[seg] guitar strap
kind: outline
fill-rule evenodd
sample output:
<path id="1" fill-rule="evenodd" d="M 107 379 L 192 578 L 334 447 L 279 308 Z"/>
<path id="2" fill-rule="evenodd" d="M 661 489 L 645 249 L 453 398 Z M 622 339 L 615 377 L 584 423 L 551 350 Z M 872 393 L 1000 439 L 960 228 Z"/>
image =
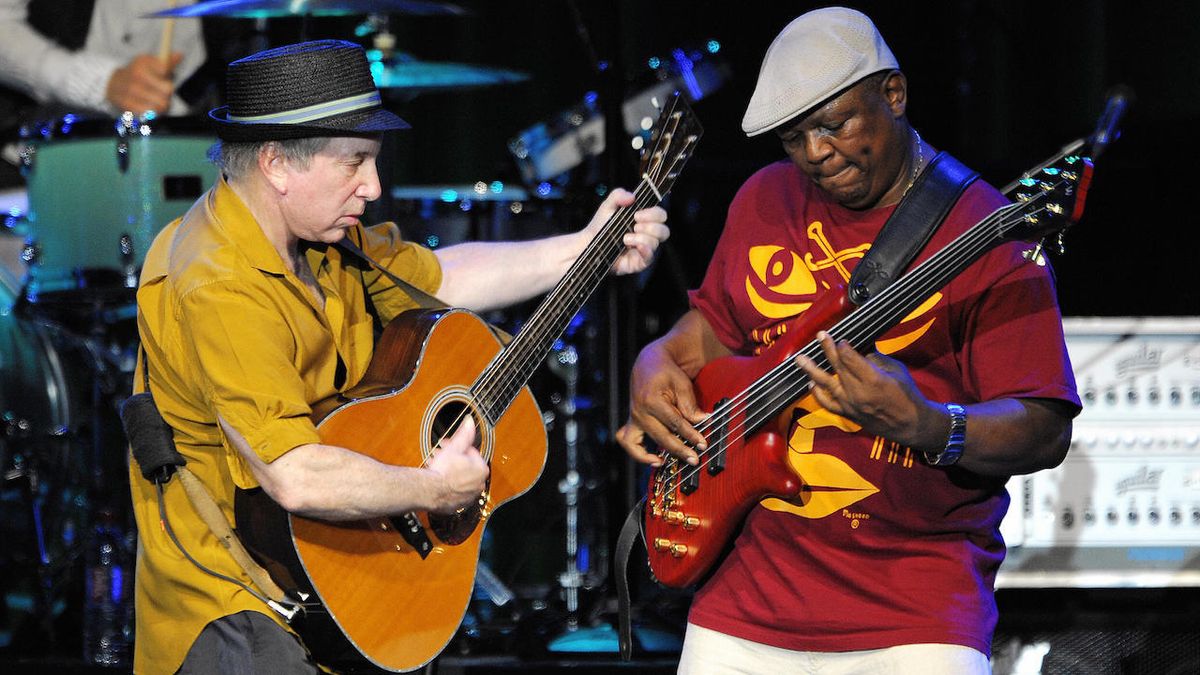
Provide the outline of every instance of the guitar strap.
<path id="1" fill-rule="evenodd" d="M 614 563 L 616 567 L 616 579 L 618 595 L 618 618 L 619 624 L 618 637 L 621 661 L 630 661 L 632 656 L 633 642 L 631 619 L 631 604 L 628 577 L 628 562 L 634 543 L 641 534 L 644 539 L 641 527 L 646 500 L 644 496 L 630 511 L 621 529 L 614 552 Z"/>
<path id="2" fill-rule="evenodd" d="M 301 606 L 287 596 L 265 569 L 255 562 L 236 534 L 208 489 L 186 466 L 187 461 L 174 447 L 172 430 L 159 413 L 150 391 L 148 357 L 143 347 L 138 347 L 142 363 L 144 391 L 132 396 L 122 403 L 120 413 L 123 427 L 130 444 L 131 452 L 143 476 L 155 484 L 158 500 L 160 519 L 166 533 L 182 555 L 205 573 L 238 585 L 277 612 L 288 622 L 301 610 Z M 230 554 L 259 590 L 247 586 L 239 580 L 212 570 L 195 559 L 183 546 L 175 534 L 166 513 L 164 498 L 164 486 L 173 475 L 177 475 L 192 507 L 219 542 Z"/>
<path id="3" fill-rule="evenodd" d="M 847 293 L 850 300 L 857 305 L 861 305 L 884 289 L 900 276 L 924 246 L 966 189 L 979 175 L 945 152 L 939 152 L 920 175 L 887 220 L 864 257 L 856 267 L 850 278 Z"/>
<path id="4" fill-rule="evenodd" d="M 334 245 L 357 257 L 381 273 L 402 290 L 423 309 L 436 309 L 449 308 L 448 304 L 436 297 L 416 287 L 402 278 L 394 274 L 384 266 L 380 265 L 364 252 L 358 245 L 347 236 Z M 504 345 L 510 344 L 514 336 L 489 323 L 489 327 Z"/>
<path id="5" fill-rule="evenodd" d="M 432 295 L 416 287 L 402 278 L 394 274 L 384 266 L 380 265 L 365 253 L 358 245 L 347 236 L 334 245 L 357 257 L 381 273 L 407 294 L 423 309 L 437 309 L 450 307 L 449 305 Z"/>

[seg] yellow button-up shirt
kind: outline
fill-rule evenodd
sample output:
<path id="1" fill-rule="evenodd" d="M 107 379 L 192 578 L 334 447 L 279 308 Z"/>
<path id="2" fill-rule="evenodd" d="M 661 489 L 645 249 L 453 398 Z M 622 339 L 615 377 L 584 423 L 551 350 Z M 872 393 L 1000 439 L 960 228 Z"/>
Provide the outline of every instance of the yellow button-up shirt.
<path id="1" fill-rule="evenodd" d="M 223 179 L 180 219 L 170 223 L 156 238 L 146 258 L 137 295 L 139 335 L 149 363 L 150 387 L 160 412 L 173 429 L 176 448 L 212 494 L 232 524 L 234 489 L 257 487 L 253 473 L 218 428 L 218 415 L 240 432 L 260 459 L 269 463 L 296 446 L 320 441 L 310 414 L 313 404 L 351 387 L 363 376 L 373 353 L 373 323 L 366 307 L 367 295 L 384 323 L 416 303 L 381 274 L 334 247 L 314 246 L 304 252 L 326 297 L 323 308 L 285 264 L 241 200 Z M 130 479 L 139 539 L 135 592 L 135 671 L 173 673 L 204 626 L 216 618 L 246 610 L 260 611 L 283 621 L 258 600 L 234 584 L 203 573 L 180 553 L 160 525 L 155 488 L 131 461 Z M 349 233 L 374 260 L 424 291 L 435 292 L 441 283 L 441 269 L 432 251 L 403 241 L 393 223 L 368 228 L 358 227 Z M 248 577 L 197 516 L 177 479 L 165 486 L 166 513 L 174 531 L 189 554 L 210 569 L 250 584 Z M 134 389 L 142 389 L 140 363 Z"/>

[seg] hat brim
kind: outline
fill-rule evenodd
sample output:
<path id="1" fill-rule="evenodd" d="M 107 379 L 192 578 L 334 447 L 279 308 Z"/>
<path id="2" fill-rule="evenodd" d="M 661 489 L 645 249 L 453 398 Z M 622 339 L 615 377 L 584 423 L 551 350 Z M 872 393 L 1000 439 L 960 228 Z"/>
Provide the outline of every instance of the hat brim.
<path id="1" fill-rule="evenodd" d="M 371 134 L 409 129 L 410 125 L 397 115 L 381 108 L 304 123 L 270 124 L 258 124 L 232 121 L 228 119 L 228 106 L 221 106 L 210 111 L 208 117 L 210 124 L 215 128 L 217 136 L 223 140 L 235 142 L 249 142 L 330 136 Z"/>

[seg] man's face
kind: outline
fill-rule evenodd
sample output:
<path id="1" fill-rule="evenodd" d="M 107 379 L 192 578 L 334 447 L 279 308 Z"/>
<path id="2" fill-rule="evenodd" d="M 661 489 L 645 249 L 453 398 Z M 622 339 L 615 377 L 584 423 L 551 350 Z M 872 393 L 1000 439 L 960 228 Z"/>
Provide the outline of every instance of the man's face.
<path id="1" fill-rule="evenodd" d="M 795 121 L 776 130 L 784 149 L 796 165 L 839 203 L 851 209 L 867 209 L 896 202 L 908 184 L 909 175 L 901 175 L 910 141 L 907 126 L 902 120 L 905 97 L 903 76 L 896 73 L 879 82 L 875 77 L 867 78 L 842 94 Z"/>
<path id="2" fill-rule="evenodd" d="M 289 232 L 300 239 L 314 242 L 335 243 L 344 237 L 346 231 L 358 223 L 367 203 L 380 197 L 381 189 L 375 163 L 380 149 L 380 141 L 372 138 L 334 137 L 311 159 L 307 169 L 295 166 L 289 167 L 287 194 L 281 203 Z"/>

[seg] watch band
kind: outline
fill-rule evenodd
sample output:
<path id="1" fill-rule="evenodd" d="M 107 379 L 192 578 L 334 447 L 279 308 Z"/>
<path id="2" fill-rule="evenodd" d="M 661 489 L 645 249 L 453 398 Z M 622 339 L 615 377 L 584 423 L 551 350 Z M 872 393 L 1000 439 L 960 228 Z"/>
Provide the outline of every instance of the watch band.
<path id="1" fill-rule="evenodd" d="M 951 426 L 946 446 L 938 453 L 926 451 L 924 455 L 927 463 L 932 466 L 952 466 L 962 457 L 965 445 L 966 423 L 967 416 L 964 408 L 960 405 L 952 403 L 945 403 L 944 407 L 951 417 Z"/>

